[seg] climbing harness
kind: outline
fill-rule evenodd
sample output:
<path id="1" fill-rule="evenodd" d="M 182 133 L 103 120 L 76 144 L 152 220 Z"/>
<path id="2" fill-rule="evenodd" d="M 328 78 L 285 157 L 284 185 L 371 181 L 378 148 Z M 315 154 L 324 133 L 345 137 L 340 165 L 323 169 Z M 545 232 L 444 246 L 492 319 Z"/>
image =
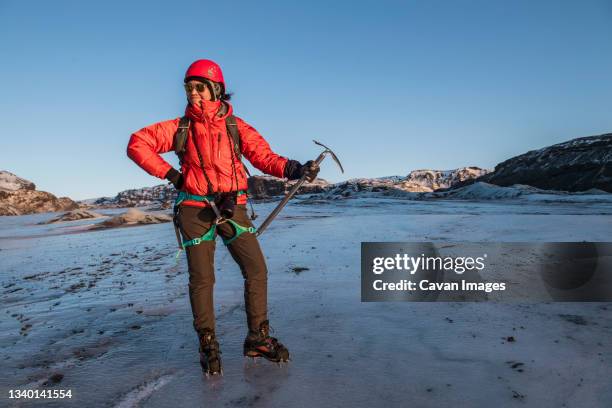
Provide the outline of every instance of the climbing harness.
<path id="1" fill-rule="evenodd" d="M 226 222 L 233 226 L 235 233 L 231 238 L 226 239 L 222 237 L 223 242 L 226 246 L 230 244 L 243 234 L 247 232 L 255 234 L 257 230 L 255 227 L 246 227 L 239 224 L 231 219 L 227 219 L 222 217 L 215 203 L 215 195 L 211 195 L 203 196 L 190 194 L 183 191 L 179 191 L 174 206 L 174 215 L 173 220 L 179 248 L 176 255 L 176 259 L 186 247 L 198 245 L 206 241 L 214 241 L 216 238 L 216 232 L 217 226 Z M 180 204 L 185 201 L 192 201 L 205 202 L 209 204 L 215 213 L 216 217 L 212 224 L 210 229 L 200 237 L 185 241 L 180 237 L 178 216 Z M 243 190 L 237 191 L 237 197 L 247 193 Z"/>

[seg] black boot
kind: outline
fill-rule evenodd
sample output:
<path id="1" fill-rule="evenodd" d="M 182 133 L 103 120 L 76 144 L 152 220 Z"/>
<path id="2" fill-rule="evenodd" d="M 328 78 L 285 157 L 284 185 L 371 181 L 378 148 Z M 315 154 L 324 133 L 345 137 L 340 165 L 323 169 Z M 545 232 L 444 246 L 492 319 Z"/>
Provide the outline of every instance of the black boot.
<path id="1" fill-rule="evenodd" d="M 216 339 L 214 331 L 210 329 L 204 329 L 198 333 L 200 344 L 200 361 L 204 374 L 209 375 L 222 374 L 221 355 L 219 348 L 219 344 Z"/>
<path id="2" fill-rule="evenodd" d="M 269 336 L 269 332 L 270 328 L 267 320 L 260 324 L 258 332 L 249 334 L 245 340 L 244 345 L 244 355 L 248 357 L 263 357 L 274 362 L 285 362 L 289 360 L 289 352 L 287 348 L 274 337 Z"/>

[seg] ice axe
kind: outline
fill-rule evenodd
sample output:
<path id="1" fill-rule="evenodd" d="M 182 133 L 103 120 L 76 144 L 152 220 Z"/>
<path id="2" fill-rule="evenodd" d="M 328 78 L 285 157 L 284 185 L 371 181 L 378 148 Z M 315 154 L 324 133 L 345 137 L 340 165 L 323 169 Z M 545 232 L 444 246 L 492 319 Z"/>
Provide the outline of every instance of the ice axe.
<path id="1" fill-rule="evenodd" d="M 306 180 L 306 174 L 304 174 L 294 185 L 272 212 L 257 229 L 256 236 L 260 236 L 292 197 L 296 194 L 297 190 L 303 185 Z M 314 162 L 318 165 L 323 161 L 328 153 L 338 165 L 342 173 L 344 172 L 343 168 L 338 158 L 332 150 L 323 144 L 313 139 L 314 143 L 324 148 L 324 149 Z"/>

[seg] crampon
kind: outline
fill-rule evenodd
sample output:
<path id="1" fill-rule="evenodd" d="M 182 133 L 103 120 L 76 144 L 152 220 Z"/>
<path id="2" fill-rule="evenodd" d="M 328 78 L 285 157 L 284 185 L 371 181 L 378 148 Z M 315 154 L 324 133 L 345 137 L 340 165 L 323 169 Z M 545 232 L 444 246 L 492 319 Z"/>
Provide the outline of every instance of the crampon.
<path id="1" fill-rule="evenodd" d="M 205 329 L 198 333 L 200 342 L 200 362 L 203 372 L 206 376 L 219 374 L 223 375 L 219 346 L 219 344 L 216 339 L 214 331 L 209 329 Z"/>
<path id="2" fill-rule="evenodd" d="M 244 356 L 254 358 L 263 357 L 270 361 L 280 363 L 289 361 L 289 352 L 287 348 L 275 338 L 269 335 L 270 328 L 267 320 L 260 324 L 258 332 L 249 334 L 245 340 L 244 345 Z"/>

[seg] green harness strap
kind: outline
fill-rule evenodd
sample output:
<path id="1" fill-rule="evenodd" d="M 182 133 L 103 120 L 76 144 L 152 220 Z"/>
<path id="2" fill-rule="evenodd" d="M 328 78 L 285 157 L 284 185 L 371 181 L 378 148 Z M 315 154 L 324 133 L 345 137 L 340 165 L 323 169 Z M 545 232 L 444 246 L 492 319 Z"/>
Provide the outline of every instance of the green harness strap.
<path id="1" fill-rule="evenodd" d="M 179 206 L 184 201 L 190 201 L 207 202 L 214 201 L 215 197 L 214 195 L 202 196 L 190 194 L 186 192 L 180 191 L 175 201 L 175 214 Z M 216 237 L 216 232 L 217 224 L 213 224 L 207 232 L 201 236 L 188 241 L 182 241 L 182 250 L 189 246 L 194 246 L 206 241 L 214 241 Z M 229 245 L 241 235 L 246 232 L 255 233 L 257 228 L 253 227 L 245 227 L 228 218 L 227 222 L 228 222 L 233 226 L 236 232 L 234 236 L 226 240 L 227 239 L 222 238 L 223 242 L 226 246 Z M 247 193 L 243 189 L 237 192 L 238 197 L 239 196 Z"/>
<path id="2" fill-rule="evenodd" d="M 184 201 L 192 201 L 205 202 L 214 201 L 215 197 L 214 195 L 210 195 L 204 196 L 190 194 L 186 192 L 182 191 L 179 191 L 175 201 L 175 207 L 177 207 Z"/>
<path id="3" fill-rule="evenodd" d="M 255 234 L 257 230 L 255 227 L 245 227 L 240 225 L 234 221 L 230 219 L 226 220 L 231 224 L 232 224 L 236 232 L 234 236 L 231 238 L 227 239 L 227 240 L 222 238 L 223 242 L 226 246 L 229 245 L 241 235 L 246 232 L 250 233 Z"/>
<path id="4" fill-rule="evenodd" d="M 216 237 L 216 224 L 213 224 L 211 228 L 203 235 L 201 237 L 197 237 L 191 240 L 182 242 L 182 248 L 185 249 L 185 247 L 198 245 L 203 242 L 206 241 L 214 241 Z"/>
<path id="5" fill-rule="evenodd" d="M 211 195 L 203 196 L 190 194 L 180 190 L 175 201 L 175 207 L 179 206 L 183 201 L 192 201 L 207 202 L 214 201 L 216 195 Z M 237 190 L 237 196 L 240 196 L 246 194 L 246 190 Z"/>

